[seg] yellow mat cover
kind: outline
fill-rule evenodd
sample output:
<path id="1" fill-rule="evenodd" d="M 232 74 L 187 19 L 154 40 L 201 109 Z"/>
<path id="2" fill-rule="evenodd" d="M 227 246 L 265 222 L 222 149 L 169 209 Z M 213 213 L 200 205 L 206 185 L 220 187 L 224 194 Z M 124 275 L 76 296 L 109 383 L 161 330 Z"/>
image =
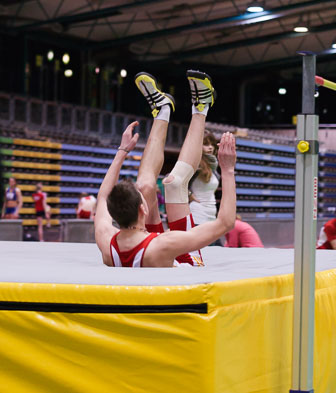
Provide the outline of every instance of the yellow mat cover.
<path id="1" fill-rule="evenodd" d="M 293 274 L 256 279 L 181 286 L 133 286 L 0 283 L 0 369 L 1 393 L 39 393 L 66 392 L 131 393 L 284 393 L 290 390 L 292 339 L 292 302 Z M 336 269 L 316 273 L 316 319 L 314 388 L 317 393 L 333 393 L 336 388 Z"/>

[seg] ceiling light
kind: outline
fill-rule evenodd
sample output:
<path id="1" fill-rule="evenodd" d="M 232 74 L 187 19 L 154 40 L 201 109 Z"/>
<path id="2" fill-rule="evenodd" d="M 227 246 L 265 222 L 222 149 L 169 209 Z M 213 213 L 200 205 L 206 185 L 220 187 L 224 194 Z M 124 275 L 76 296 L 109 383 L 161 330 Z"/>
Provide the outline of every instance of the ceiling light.
<path id="1" fill-rule="evenodd" d="M 70 57 L 68 53 L 65 53 L 62 58 L 62 60 L 64 64 L 68 64 L 70 61 Z"/>
<path id="2" fill-rule="evenodd" d="M 257 1 L 253 1 L 255 2 L 250 3 L 247 8 L 246 11 L 252 13 L 264 12 L 264 8 L 262 3 Z"/>
<path id="3" fill-rule="evenodd" d="M 73 73 L 72 69 L 67 69 L 64 71 L 64 75 L 67 77 L 71 77 L 73 74 Z"/>
<path id="4" fill-rule="evenodd" d="M 120 74 L 121 77 L 124 78 L 127 76 L 127 71 L 125 69 L 121 69 Z"/>
<path id="5" fill-rule="evenodd" d="M 47 54 L 47 59 L 50 61 L 52 61 L 54 57 L 54 52 L 51 50 L 49 50 Z"/>
<path id="6" fill-rule="evenodd" d="M 280 87 L 278 91 L 279 94 L 281 95 L 285 95 L 287 92 L 286 88 Z"/>
<path id="7" fill-rule="evenodd" d="M 294 29 L 295 32 L 300 33 L 305 33 L 309 31 L 308 27 L 304 26 L 296 26 Z"/>

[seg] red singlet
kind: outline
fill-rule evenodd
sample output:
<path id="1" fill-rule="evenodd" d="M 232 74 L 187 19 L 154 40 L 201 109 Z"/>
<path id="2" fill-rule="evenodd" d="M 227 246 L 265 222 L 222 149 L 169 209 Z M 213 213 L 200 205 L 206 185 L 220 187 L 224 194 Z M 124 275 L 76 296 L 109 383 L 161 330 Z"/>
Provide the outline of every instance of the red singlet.
<path id="1" fill-rule="evenodd" d="M 136 246 L 130 250 L 121 252 L 118 246 L 117 241 L 117 237 L 120 232 L 119 232 L 111 238 L 110 247 L 111 258 L 113 263 L 115 267 L 142 267 L 142 264 L 144 253 L 149 244 L 153 239 L 159 235 L 158 233 L 151 233 L 141 242 Z"/>
<path id="2" fill-rule="evenodd" d="M 34 193 L 32 196 L 35 203 L 35 209 L 37 212 L 40 211 L 44 211 L 43 202 L 43 201 L 45 198 L 45 193 L 41 192 Z"/>

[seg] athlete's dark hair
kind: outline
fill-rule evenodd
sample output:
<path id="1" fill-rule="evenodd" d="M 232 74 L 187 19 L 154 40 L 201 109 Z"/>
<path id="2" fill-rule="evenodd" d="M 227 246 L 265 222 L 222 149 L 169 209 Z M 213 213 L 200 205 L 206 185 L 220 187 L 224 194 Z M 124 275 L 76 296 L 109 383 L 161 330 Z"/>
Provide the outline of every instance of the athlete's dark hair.
<path id="1" fill-rule="evenodd" d="M 140 206 L 142 202 L 142 199 L 140 194 L 133 183 L 129 181 L 122 181 L 114 186 L 107 198 L 107 207 L 110 214 L 113 219 L 118 223 L 121 228 L 126 228 L 136 223 L 138 218 L 138 211 Z"/>

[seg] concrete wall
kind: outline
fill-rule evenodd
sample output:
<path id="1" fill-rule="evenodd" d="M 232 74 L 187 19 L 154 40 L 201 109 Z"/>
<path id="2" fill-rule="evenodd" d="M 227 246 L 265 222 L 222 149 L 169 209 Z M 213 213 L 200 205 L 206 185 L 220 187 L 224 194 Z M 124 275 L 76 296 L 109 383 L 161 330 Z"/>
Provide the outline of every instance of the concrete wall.
<path id="1" fill-rule="evenodd" d="M 0 220 L 0 240 L 3 241 L 19 241 L 23 240 L 23 233 L 22 220 L 12 220 L 2 219 L 4 220 Z"/>
<path id="2" fill-rule="evenodd" d="M 243 220 L 249 223 L 258 233 L 265 247 L 286 248 L 294 247 L 294 219 L 265 219 L 247 218 Z M 62 241 L 66 242 L 95 243 L 94 230 L 94 224 L 93 220 L 70 219 L 68 220 L 63 220 L 61 228 L 61 237 Z M 318 219 L 317 226 L 317 238 L 321 228 L 328 219 Z M 223 245 L 225 240 L 226 239 L 221 238 Z"/>
<path id="3" fill-rule="evenodd" d="M 94 221 L 87 219 L 69 219 L 67 220 L 62 220 L 61 227 L 61 237 L 62 241 L 66 242 L 95 243 L 94 228 Z"/>
<path id="4" fill-rule="evenodd" d="M 270 247 L 283 248 L 294 247 L 294 219 L 247 219 L 243 221 L 247 221 L 258 233 L 265 247 Z M 328 219 L 318 219 L 317 224 L 317 239 L 319 234 L 320 230 L 324 223 L 328 221 Z"/>

